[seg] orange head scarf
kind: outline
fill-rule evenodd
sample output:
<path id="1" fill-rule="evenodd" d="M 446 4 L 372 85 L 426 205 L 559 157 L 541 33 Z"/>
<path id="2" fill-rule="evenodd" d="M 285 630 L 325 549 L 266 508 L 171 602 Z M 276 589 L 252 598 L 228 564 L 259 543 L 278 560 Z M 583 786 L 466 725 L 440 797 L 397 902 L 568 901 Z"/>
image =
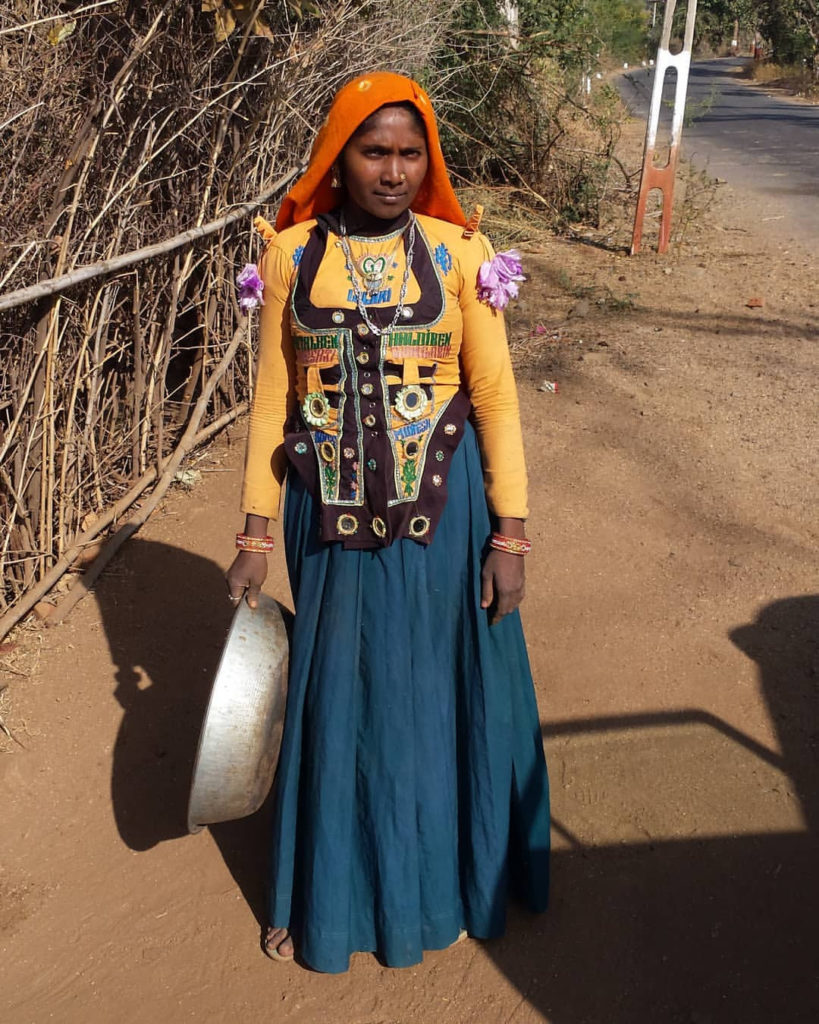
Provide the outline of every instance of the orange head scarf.
<path id="1" fill-rule="evenodd" d="M 275 224 L 277 232 L 331 210 L 339 204 L 338 192 L 330 187 L 332 166 L 358 126 L 383 105 L 409 101 L 419 111 L 426 129 L 429 165 L 424 181 L 412 206 L 413 211 L 445 220 L 460 226 L 465 224 L 466 220 L 449 180 L 440 144 L 436 121 L 429 98 L 421 86 L 411 79 L 397 73 L 378 71 L 356 78 L 347 84 L 336 94 L 327 117 L 316 138 L 307 170 L 284 198 Z"/>

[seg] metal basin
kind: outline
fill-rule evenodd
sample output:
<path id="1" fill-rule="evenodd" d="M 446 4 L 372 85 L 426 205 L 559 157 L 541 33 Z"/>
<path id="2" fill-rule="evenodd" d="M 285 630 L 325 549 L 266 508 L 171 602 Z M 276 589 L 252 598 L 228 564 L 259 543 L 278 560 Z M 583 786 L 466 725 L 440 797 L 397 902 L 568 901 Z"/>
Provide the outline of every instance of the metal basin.
<path id="1" fill-rule="evenodd" d="M 287 686 L 288 646 L 286 631 L 277 602 L 260 593 L 257 609 L 251 609 L 243 598 L 235 612 L 215 678 L 198 746 L 188 810 L 189 832 L 199 832 L 204 825 L 243 817 L 251 814 L 261 806 L 270 790 L 277 763 L 281 740 Z"/>

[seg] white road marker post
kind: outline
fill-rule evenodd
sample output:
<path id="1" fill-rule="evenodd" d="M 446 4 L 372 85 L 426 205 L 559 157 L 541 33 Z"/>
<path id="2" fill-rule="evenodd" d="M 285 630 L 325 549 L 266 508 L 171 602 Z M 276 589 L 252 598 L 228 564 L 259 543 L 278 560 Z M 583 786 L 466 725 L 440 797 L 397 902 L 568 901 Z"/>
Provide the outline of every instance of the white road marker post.
<path id="1" fill-rule="evenodd" d="M 676 54 L 671 54 L 669 47 L 676 0 L 666 0 L 662 32 L 657 57 L 655 75 L 648 118 L 642 173 L 632 239 L 631 254 L 636 255 L 640 250 L 648 193 L 656 188 L 662 192 L 663 200 L 659 232 L 658 253 L 666 252 L 670 241 L 673 192 L 681 138 L 691 59 L 697 0 L 688 0 L 683 48 Z M 668 69 L 674 67 L 677 75 L 668 163 L 662 167 L 655 166 L 654 159 L 665 75 Z"/>

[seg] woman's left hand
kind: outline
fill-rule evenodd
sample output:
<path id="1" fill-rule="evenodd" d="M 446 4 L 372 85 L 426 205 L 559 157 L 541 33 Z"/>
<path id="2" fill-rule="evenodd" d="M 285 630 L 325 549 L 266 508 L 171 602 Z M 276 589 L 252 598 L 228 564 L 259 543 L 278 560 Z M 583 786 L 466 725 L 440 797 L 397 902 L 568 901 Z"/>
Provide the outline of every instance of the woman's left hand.
<path id="1" fill-rule="evenodd" d="M 490 624 L 494 624 L 519 606 L 525 594 L 525 578 L 524 557 L 492 548 L 487 555 L 482 570 L 481 608 L 490 609 Z"/>

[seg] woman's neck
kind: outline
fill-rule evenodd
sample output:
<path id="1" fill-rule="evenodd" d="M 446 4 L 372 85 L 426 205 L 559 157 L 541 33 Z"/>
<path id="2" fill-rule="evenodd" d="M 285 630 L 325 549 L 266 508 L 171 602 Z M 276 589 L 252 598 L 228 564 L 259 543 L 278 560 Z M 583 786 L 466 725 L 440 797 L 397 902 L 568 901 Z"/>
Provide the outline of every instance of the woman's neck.
<path id="1" fill-rule="evenodd" d="M 386 235 L 398 229 L 406 224 L 410 215 L 406 210 L 396 217 L 388 220 L 376 217 L 368 213 L 353 203 L 345 203 L 342 208 L 346 231 L 349 235 L 370 236 Z"/>

